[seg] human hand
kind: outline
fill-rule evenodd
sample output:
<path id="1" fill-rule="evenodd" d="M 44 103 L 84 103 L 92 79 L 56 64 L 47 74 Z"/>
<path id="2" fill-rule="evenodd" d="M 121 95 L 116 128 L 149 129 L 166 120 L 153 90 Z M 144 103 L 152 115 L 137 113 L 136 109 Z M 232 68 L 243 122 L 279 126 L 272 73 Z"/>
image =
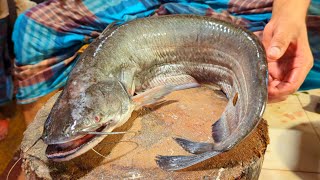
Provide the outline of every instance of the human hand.
<path id="1" fill-rule="evenodd" d="M 269 102 L 275 102 L 284 100 L 291 94 L 298 90 L 313 65 L 313 59 L 308 40 L 305 19 L 307 10 L 309 3 L 305 1 L 279 0 L 275 0 L 273 7 L 272 18 L 263 31 L 263 39 L 262 41 L 265 47 L 267 55 L 269 75 L 268 80 L 268 90 Z M 295 10 L 293 14 L 293 9 Z"/>

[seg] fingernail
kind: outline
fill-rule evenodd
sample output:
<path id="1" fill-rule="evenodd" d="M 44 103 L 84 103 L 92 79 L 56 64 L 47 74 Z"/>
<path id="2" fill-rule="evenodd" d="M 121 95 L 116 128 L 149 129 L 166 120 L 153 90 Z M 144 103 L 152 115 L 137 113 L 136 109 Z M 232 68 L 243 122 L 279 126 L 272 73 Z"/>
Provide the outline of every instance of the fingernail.
<path id="1" fill-rule="evenodd" d="M 274 47 L 271 47 L 269 51 L 269 55 L 274 58 L 278 58 L 280 55 L 280 48 L 276 46 L 272 46 Z"/>

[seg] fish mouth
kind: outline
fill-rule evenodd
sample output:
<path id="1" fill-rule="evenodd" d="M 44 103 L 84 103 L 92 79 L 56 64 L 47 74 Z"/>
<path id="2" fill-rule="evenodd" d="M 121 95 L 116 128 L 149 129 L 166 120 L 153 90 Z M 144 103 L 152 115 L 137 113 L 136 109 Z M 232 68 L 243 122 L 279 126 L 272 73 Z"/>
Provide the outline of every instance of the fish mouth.
<path id="1" fill-rule="evenodd" d="M 88 145 L 94 143 L 90 143 L 96 139 L 97 135 L 95 134 L 87 134 L 79 138 L 78 138 L 74 140 L 63 143 L 55 144 L 50 144 L 47 146 L 45 154 L 48 159 L 55 161 L 65 161 L 69 160 L 86 152 L 88 150 L 80 150 L 85 148 L 83 147 L 89 147 L 85 149 L 88 149 L 96 145 L 90 146 Z M 104 130 L 107 126 L 102 126 L 95 130 L 96 132 L 100 132 Z M 100 142 L 98 140 L 96 144 Z"/>

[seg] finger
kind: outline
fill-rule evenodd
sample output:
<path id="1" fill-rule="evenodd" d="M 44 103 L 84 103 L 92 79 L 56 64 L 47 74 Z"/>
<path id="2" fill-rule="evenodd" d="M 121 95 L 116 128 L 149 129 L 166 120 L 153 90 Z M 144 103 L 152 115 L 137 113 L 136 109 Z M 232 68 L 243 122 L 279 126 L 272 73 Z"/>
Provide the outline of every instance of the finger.
<path id="1" fill-rule="evenodd" d="M 268 91 L 268 103 L 272 103 L 279 102 L 285 100 L 288 96 L 289 95 L 293 93 L 283 93 L 276 87 L 272 87 L 274 88 L 269 88 Z"/>
<path id="2" fill-rule="evenodd" d="M 273 81 L 273 79 L 271 75 L 269 73 L 268 78 L 268 86 L 271 86 L 271 84 Z"/>
<path id="3" fill-rule="evenodd" d="M 270 21 L 265 27 L 263 31 L 263 33 L 262 42 L 266 50 L 269 46 L 272 38 L 272 25 Z"/>
<path id="4" fill-rule="evenodd" d="M 297 90 L 300 86 L 300 83 L 296 82 L 293 83 L 289 82 L 278 82 L 273 84 L 278 84 L 275 86 L 271 85 L 268 89 L 268 94 L 269 96 L 274 98 L 284 96 L 289 95 L 297 91 Z"/>
<path id="5" fill-rule="evenodd" d="M 303 82 L 307 74 L 308 70 L 307 68 L 295 68 L 297 69 L 293 69 L 290 74 L 289 73 L 285 79 L 285 80 L 280 81 L 278 80 L 274 80 L 269 84 L 268 89 L 268 95 L 273 98 L 275 98 L 289 95 L 295 92 L 296 92 Z"/>
<path id="6" fill-rule="evenodd" d="M 271 60 L 277 60 L 283 56 L 283 55 L 286 51 L 292 39 L 292 35 L 290 33 L 280 30 L 276 31 L 275 31 L 273 35 L 269 47 L 268 45 L 267 53 L 267 57 Z"/>

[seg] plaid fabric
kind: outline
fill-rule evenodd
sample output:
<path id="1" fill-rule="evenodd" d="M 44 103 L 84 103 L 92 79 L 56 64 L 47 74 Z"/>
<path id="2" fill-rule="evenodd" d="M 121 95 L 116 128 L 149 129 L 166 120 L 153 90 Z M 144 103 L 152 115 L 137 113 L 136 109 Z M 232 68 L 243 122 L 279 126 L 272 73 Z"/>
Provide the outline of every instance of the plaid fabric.
<path id="1" fill-rule="evenodd" d="M 11 100 L 12 99 L 13 89 L 11 74 L 10 69 L 11 69 L 11 65 L 8 51 L 7 36 L 8 25 L 9 19 L 7 16 L 6 18 L 0 19 L 0 105 L 4 104 Z"/>
<path id="2" fill-rule="evenodd" d="M 65 1 L 55 0 L 49 0 L 31 9 L 18 17 L 13 34 L 13 39 L 15 43 L 15 52 L 16 56 L 15 65 L 15 75 L 18 81 L 18 84 L 16 97 L 19 103 L 30 103 L 54 90 L 63 86 L 79 55 L 79 50 L 84 44 L 88 44 L 100 34 L 107 25 L 115 21 L 120 24 L 133 19 L 154 15 L 179 14 L 193 14 L 211 16 L 240 25 L 261 36 L 261 32 L 268 21 L 270 20 L 272 7 L 272 0 L 200 0 L 196 1 L 184 0 L 119 0 L 115 1 L 105 0 L 94 1 L 90 0 Z M 315 23 L 316 29 L 320 24 Z"/>

